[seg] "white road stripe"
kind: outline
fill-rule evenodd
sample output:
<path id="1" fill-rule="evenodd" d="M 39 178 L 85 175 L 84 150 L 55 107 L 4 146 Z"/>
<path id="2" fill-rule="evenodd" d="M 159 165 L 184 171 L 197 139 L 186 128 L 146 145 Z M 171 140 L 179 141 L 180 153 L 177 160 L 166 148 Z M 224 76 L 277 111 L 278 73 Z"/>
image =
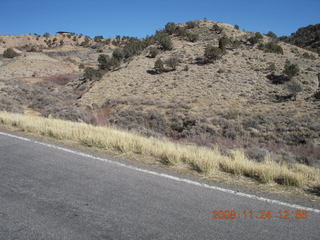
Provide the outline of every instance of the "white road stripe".
<path id="1" fill-rule="evenodd" d="M 103 158 L 97 157 L 92 155 L 69 149 L 38 141 L 19 136 L 2 132 L 0 132 L 0 135 L 10 137 L 40 145 L 70 153 L 80 156 L 89 158 L 105 162 L 119 166 L 134 170 L 140 172 L 153 175 L 158 176 L 172 180 L 189 184 L 204 188 L 218 191 L 235 195 L 265 202 L 302 210 L 306 210 L 320 214 L 320 210 L 303 206 L 270 199 L 250 194 L 243 193 L 228 189 L 210 185 L 203 183 L 198 182 L 187 179 L 174 176 L 166 174 L 148 170 L 136 167 L 115 161 Z"/>

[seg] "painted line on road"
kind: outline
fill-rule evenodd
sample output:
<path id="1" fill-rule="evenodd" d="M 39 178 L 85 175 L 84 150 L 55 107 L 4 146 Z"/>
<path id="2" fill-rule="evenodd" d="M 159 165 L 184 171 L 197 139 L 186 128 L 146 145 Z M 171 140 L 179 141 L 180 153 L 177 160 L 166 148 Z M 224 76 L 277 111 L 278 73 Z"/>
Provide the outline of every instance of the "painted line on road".
<path id="1" fill-rule="evenodd" d="M 320 210 L 295 204 L 291 204 L 286 202 L 270 199 L 240 192 L 228 189 L 210 185 L 183 178 L 178 177 L 167 174 L 161 173 L 140 168 L 104 158 L 98 157 L 78 151 L 73 150 L 51 144 L 38 141 L 23 137 L 3 132 L 0 132 L 0 135 L 10 137 L 24 141 L 29 142 L 40 145 L 59 150 L 80 156 L 93 159 L 104 162 L 123 167 L 148 174 L 165 178 L 172 180 L 189 184 L 208 189 L 214 190 L 239 196 L 260 201 L 279 205 L 297 209 L 301 210 L 305 210 L 313 212 L 320 214 Z"/>

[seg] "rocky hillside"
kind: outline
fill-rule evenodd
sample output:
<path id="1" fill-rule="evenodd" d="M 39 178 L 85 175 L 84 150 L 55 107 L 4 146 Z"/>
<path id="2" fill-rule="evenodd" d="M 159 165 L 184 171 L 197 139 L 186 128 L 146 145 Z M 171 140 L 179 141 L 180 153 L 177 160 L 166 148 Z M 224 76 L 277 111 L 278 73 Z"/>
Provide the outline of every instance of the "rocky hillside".
<path id="1" fill-rule="evenodd" d="M 258 161 L 268 155 L 278 161 L 296 161 L 315 166 L 320 165 L 320 125 L 319 121 L 320 93 L 319 85 L 320 61 L 319 56 L 309 51 L 261 34 L 243 31 L 234 26 L 210 21 L 194 21 L 182 24 L 168 23 L 165 28 L 154 35 L 143 39 L 124 37 L 109 39 L 98 37 L 94 39 L 78 35 L 66 36 L 1 36 L 3 52 L 10 47 L 19 54 L 13 58 L 0 57 L 0 109 L 88 122 L 101 125 L 109 124 L 136 131 L 147 136 L 166 136 L 175 140 L 190 142 L 210 146 L 218 144 L 226 155 L 231 148 L 245 148 L 249 157 Z M 64 44 L 56 44 L 62 40 Z"/>
<path id="2" fill-rule="evenodd" d="M 280 38 L 284 41 L 297 46 L 316 52 L 320 55 L 320 24 L 315 24 L 317 25 L 310 25 L 306 27 L 299 28 L 296 32 L 291 34 L 291 36 Z"/>

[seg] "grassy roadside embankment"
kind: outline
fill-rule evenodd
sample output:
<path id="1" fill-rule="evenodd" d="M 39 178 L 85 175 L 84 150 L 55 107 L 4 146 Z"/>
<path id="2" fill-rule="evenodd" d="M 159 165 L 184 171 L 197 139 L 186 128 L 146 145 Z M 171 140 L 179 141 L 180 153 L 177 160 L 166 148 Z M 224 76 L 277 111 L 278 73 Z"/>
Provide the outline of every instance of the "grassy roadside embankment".
<path id="1" fill-rule="evenodd" d="M 110 150 L 124 153 L 128 153 L 132 152 L 139 155 L 150 156 L 158 160 L 163 164 L 173 166 L 182 163 L 206 178 L 222 172 L 253 179 L 259 183 L 272 183 L 306 189 L 320 189 L 320 170 L 301 164 L 281 164 L 268 159 L 260 163 L 249 160 L 241 150 L 233 151 L 230 156 L 223 156 L 217 148 L 214 149 L 189 145 L 183 145 L 171 142 L 167 140 L 143 137 L 136 134 L 108 127 L 99 127 L 86 124 L 54 119 L 48 119 L 40 117 L 23 115 L 4 112 L 0 112 L 0 126 L 11 127 L 26 132 L 59 140 L 72 141 L 78 144 L 97 148 L 105 150 Z"/>

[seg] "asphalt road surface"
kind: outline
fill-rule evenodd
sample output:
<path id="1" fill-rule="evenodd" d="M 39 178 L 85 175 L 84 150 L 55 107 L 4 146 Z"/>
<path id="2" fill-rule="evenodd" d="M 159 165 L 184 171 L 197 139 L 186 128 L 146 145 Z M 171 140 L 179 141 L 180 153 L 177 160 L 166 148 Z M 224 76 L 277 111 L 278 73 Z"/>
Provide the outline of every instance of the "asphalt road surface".
<path id="1" fill-rule="evenodd" d="M 137 165 L 128 161 L 121 162 L 126 165 L 114 163 L 118 161 L 106 156 L 110 161 L 104 162 L 85 155 L 81 155 L 38 143 L 4 135 L 0 133 L 0 239 L 7 240 L 16 239 L 42 239 L 46 240 L 55 239 L 61 240 L 66 239 L 84 240 L 95 239 L 191 239 L 287 239 L 320 239 L 320 214 L 313 211 L 307 211 L 307 215 L 293 207 L 281 205 L 207 188 L 179 180 L 186 177 L 173 174 L 174 178 L 162 177 L 163 169 L 153 169 L 139 165 L 139 170 L 135 169 Z M 234 210 L 237 214 L 235 219 L 218 219 L 225 215 L 211 212 L 215 210 Z M 149 171 L 154 171 L 161 174 L 150 174 Z M 227 211 L 225 216 L 232 216 Z M 270 211 L 269 214 L 259 211 Z M 281 217 L 279 211 L 283 211 Z"/>

